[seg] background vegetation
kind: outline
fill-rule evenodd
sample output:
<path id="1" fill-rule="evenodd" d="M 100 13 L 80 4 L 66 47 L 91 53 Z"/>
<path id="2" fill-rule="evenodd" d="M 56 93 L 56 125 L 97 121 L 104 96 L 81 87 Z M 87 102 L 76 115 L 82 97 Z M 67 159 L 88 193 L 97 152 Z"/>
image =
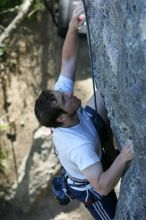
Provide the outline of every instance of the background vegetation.
<path id="1" fill-rule="evenodd" d="M 24 1 L 20 0 L 11 0 L 13 1 L 7 0 L 1 0 L 0 3 L 0 12 L 3 12 L 5 10 L 9 10 L 7 9 L 13 8 L 17 5 L 19 5 Z"/>

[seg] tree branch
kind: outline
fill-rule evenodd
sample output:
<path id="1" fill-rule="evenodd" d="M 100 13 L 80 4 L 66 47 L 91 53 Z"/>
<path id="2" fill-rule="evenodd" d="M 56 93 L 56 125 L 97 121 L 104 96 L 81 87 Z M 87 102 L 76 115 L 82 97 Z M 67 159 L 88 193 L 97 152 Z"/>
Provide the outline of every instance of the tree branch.
<path id="1" fill-rule="evenodd" d="M 18 12 L 20 7 L 21 6 L 16 5 L 18 6 L 13 7 L 15 8 L 10 8 L 6 10 L 1 11 L 0 14 L 1 15 L 6 14 L 12 12 Z"/>
<path id="2" fill-rule="evenodd" d="M 4 42 L 10 35 L 18 26 L 27 14 L 34 0 L 24 0 L 22 4 L 20 5 L 18 14 L 17 15 L 12 21 L 5 29 L 4 31 L 0 36 L 0 44 L 1 46 Z"/>

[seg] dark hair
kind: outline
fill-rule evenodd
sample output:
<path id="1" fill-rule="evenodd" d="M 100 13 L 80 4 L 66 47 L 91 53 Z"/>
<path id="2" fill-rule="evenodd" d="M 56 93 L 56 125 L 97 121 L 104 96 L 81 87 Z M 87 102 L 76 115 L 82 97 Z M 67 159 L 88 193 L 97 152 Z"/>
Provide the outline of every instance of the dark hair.
<path id="1" fill-rule="evenodd" d="M 40 124 L 47 127 L 54 127 L 52 128 L 61 127 L 63 125 L 62 123 L 57 121 L 57 117 L 61 114 L 66 112 L 64 111 L 58 107 L 53 106 L 52 103 L 55 99 L 56 102 L 56 100 L 55 96 L 51 93 L 51 90 L 44 90 L 44 92 L 43 90 L 37 99 L 36 99 L 35 103 L 35 107 L 34 109 L 35 115 Z"/>

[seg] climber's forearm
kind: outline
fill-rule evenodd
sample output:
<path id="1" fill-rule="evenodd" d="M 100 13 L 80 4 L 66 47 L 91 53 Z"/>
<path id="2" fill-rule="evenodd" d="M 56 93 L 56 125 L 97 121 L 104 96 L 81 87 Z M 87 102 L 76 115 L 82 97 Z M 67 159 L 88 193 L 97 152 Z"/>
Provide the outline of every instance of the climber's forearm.
<path id="1" fill-rule="evenodd" d="M 62 57 L 62 61 L 61 74 L 71 79 L 74 79 L 75 72 L 77 60 L 78 50 L 79 41 L 78 37 L 78 33 L 77 29 L 71 26 L 70 26 L 68 31 L 66 37 L 63 48 Z"/>
<path id="2" fill-rule="evenodd" d="M 128 141 L 124 146 L 121 152 L 114 161 L 110 167 L 107 171 L 103 172 L 103 170 L 101 162 L 98 162 L 88 167 L 82 171 L 85 177 L 89 180 L 90 184 L 94 187 L 97 192 L 103 195 L 106 195 L 115 187 L 119 180 L 128 162 L 129 161 L 133 159 L 133 145 L 131 141 Z"/>
<path id="3" fill-rule="evenodd" d="M 118 183 L 125 168 L 129 160 L 126 160 L 121 153 L 120 153 L 108 170 L 102 173 L 99 178 L 96 191 L 98 192 L 98 190 L 101 194 L 106 195 L 113 190 L 113 189 L 117 184 Z"/>
<path id="4" fill-rule="evenodd" d="M 82 2 L 80 3 L 79 3 L 73 13 L 73 15 L 69 25 L 69 27 L 64 44 L 63 49 L 62 56 L 62 60 L 61 75 L 66 76 L 66 77 L 71 79 L 72 80 L 74 79 L 76 67 L 78 52 L 79 41 L 78 34 L 78 29 L 83 23 L 85 18 L 84 17 L 80 18 L 82 13 L 84 11 Z"/>

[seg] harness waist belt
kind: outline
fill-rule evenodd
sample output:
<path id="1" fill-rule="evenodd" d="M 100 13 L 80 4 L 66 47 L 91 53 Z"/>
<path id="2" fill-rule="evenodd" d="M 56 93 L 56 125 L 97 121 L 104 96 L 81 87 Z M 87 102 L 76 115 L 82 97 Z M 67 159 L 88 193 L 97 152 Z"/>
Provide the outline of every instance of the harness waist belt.
<path id="1" fill-rule="evenodd" d="M 89 181 L 86 179 L 78 179 L 74 177 L 73 178 L 70 174 L 66 173 L 66 177 L 67 175 L 73 182 L 80 183 L 86 185 L 84 184 L 89 184 Z"/>

